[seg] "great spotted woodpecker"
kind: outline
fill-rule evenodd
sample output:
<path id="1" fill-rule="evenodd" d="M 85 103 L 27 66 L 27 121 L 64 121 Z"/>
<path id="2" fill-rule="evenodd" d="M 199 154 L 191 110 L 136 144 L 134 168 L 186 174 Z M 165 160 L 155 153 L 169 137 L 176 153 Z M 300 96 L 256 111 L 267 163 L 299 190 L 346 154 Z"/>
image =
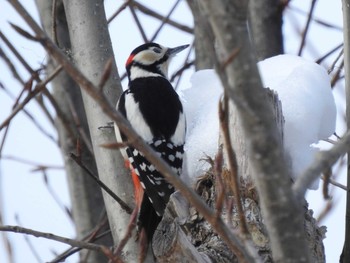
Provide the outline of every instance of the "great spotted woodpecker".
<path id="1" fill-rule="evenodd" d="M 117 104 L 117 108 L 124 116 L 138 133 L 172 168 L 180 176 L 182 169 L 186 127 L 185 118 L 182 105 L 178 96 L 167 77 L 169 62 L 176 54 L 188 47 L 187 45 L 172 48 L 168 48 L 155 43 L 146 43 L 133 50 L 126 63 L 126 68 L 129 80 L 128 89 L 123 92 Z M 129 146 L 121 151 L 125 159 L 129 161 L 132 169 L 132 176 L 134 185 L 136 205 L 138 209 L 137 227 L 139 231 L 144 231 L 147 242 L 151 242 L 154 233 L 164 213 L 165 208 L 174 189 L 145 157 L 135 148 Z M 126 136 L 120 132 L 115 124 L 117 140 L 121 142 L 127 140 Z"/>

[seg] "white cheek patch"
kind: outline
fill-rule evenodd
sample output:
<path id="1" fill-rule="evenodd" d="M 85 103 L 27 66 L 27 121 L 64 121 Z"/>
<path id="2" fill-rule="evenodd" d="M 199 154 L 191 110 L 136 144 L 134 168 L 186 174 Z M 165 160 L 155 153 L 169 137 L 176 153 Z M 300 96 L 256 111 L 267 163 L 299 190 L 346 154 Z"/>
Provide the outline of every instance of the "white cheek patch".
<path id="1" fill-rule="evenodd" d="M 159 65 L 158 67 L 165 77 L 166 78 L 168 79 L 168 69 L 169 61 L 165 61 L 164 63 Z"/>
<path id="2" fill-rule="evenodd" d="M 137 128 L 136 132 L 146 141 L 150 141 L 154 138 L 153 137 L 152 133 L 149 127 L 145 121 L 140 111 L 138 103 L 136 103 L 131 93 L 125 95 L 125 105 L 127 116 L 127 118 L 133 128 L 137 127 Z"/>

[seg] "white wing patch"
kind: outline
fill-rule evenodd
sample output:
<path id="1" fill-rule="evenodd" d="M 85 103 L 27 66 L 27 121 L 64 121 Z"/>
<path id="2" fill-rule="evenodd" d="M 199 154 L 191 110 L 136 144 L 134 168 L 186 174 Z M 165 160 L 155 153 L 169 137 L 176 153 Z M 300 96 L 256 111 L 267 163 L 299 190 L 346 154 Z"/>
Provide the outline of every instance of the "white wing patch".
<path id="1" fill-rule="evenodd" d="M 152 132 L 151 132 L 150 128 L 145 121 L 140 111 L 138 103 L 136 103 L 131 93 L 127 93 L 125 96 L 125 107 L 127 115 L 127 119 L 128 119 L 132 127 L 137 127 L 137 131 L 140 136 L 146 141 L 151 141 L 153 138 Z"/>
<path id="2" fill-rule="evenodd" d="M 180 113 L 179 118 L 179 120 L 174 134 L 171 138 L 171 140 L 174 144 L 175 145 L 183 145 L 185 141 L 186 125 L 185 115 L 182 113 Z"/>

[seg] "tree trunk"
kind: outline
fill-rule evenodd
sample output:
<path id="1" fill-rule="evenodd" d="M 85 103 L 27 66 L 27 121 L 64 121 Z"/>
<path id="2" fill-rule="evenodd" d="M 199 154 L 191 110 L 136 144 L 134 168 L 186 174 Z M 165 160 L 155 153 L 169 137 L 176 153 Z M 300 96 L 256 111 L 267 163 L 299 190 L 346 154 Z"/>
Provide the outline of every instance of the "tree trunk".
<path id="1" fill-rule="evenodd" d="M 82 0 L 68 0 L 64 2 L 72 48 L 72 56 L 75 63 L 82 72 L 90 81 L 96 85 L 99 83 L 107 61 L 114 58 L 113 52 L 106 19 L 103 0 L 88 1 Z M 133 190 L 129 173 L 124 167 L 124 161 L 118 150 L 109 150 L 101 147 L 102 144 L 107 144 L 115 141 L 115 136 L 113 128 L 109 130 L 105 129 L 101 130 L 98 128 L 106 125 L 110 120 L 103 112 L 97 104 L 85 91 L 82 91 L 82 95 L 90 132 L 95 158 L 100 179 L 114 192 L 128 204 L 132 204 L 133 196 Z M 103 192 L 104 200 L 115 245 L 121 240 L 124 236 L 129 222 L 129 215 L 107 194 Z M 104 86 L 103 91 L 111 104 L 115 105 L 122 91 L 120 81 L 115 64 L 113 63 L 111 76 Z M 137 262 L 138 247 L 134 239 L 130 239 L 124 250 L 125 262 Z"/>
<path id="2" fill-rule="evenodd" d="M 237 107 L 232 103 L 229 104 L 229 121 L 231 144 L 237 158 L 238 170 L 238 175 L 240 186 L 241 201 L 244 209 L 245 216 L 249 231 L 256 248 L 258 249 L 258 253 L 262 258 L 264 262 L 273 262 L 272 257 L 269 238 L 259 204 L 259 197 L 254 182 L 253 174 L 254 170 L 249 155 L 248 141 L 245 136 L 241 123 L 240 117 L 237 111 Z M 323 242 L 326 232 L 324 227 L 318 227 L 316 220 L 312 217 L 312 211 L 307 209 L 307 204 L 303 207 L 304 219 L 304 230 L 310 252 L 312 257 L 311 262 L 325 262 L 325 256 Z M 272 90 L 266 89 L 269 98 L 268 102 L 273 106 L 273 119 L 275 120 L 277 129 L 280 136 L 281 142 L 283 145 L 283 133 L 284 121 L 281 104 L 276 93 Z M 236 219 L 233 224 L 237 230 L 240 223 L 238 215 L 232 217 Z M 227 154 L 225 154 L 225 169 L 229 170 Z"/>
<path id="3" fill-rule="evenodd" d="M 197 0 L 186 0 L 192 12 L 194 20 L 194 35 L 195 39 L 194 43 L 195 47 L 195 64 L 196 70 L 206 69 L 210 69 L 214 67 L 214 62 L 210 55 L 209 57 L 207 51 L 210 46 L 210 43 L 215 40 L 213 33 L 211 29 L 208 21 L 201 10 Z"/>
<path id="4" fill-rule="evenodd" d="M 249 1 L 248 11 L 249 23 L 250 34 L 253 41 L 254 48 L 256 56 L 258 61 L 263 60 L 270 57 L 278 55 L 283 53 L 283 45 L 282 22 L 284 4 L 283 1 L 277 0 L 262 0 L 258 1 Z"/>
<path id="5" fill-rule="evenodd" d="M 63 116 L 57 115 L 55 123 L 59 137 L 59 142 L 62 155 L 64 160 L 72 206 L 72 214 L 76 229 L 78 239 L 81 239 L 94 229 L 99 222 L 105 210 L 102 194 L 99 187 L 68 155 L 72 152 L 76 152 L 77 142 L 79 139 L 81 152 L 80 159 L 93 173 L 97 175 L 97 169 L 93 154 L 89 148 L 91 141 L 81 95 L 79 88 L 66 72 L 62 72 L 52 81 L 53 91 L 53 95 Z M 60 47 L 64 50 L 70 50 L 70 45 L 69 34 L 62 1 L 58 1 L 56 17 L 57 29 L 57 40 Z M 42 0 L 36 0 L 37 5 L 43 26 L 48 35 L 52 38 L 52 1 Z M 106 262 L 106 257 L 100 253 L 83 250 L 80 255 L 81 261 L 88 262 Z M 48 76 L 58 65 L 49 58 L 47 72 Z M 107 246 L 112 246 L 112 239 L 110 234 L 99 242 Z M 87 142 L 82 139 L 79 129 L 83 131 L 87 136 Z M 106 231 L 108 226 L 100 229 L 100 233 Z M 76 116 L 73 118 L 72 110 Z M 66 129 L 69 125 L 69 130 Z"/>
<path id="6" fill-rule="evenodd" d="M 252 48 L 249 39 L 247 27 L 247 2 L 227 0 L 214 1 L 206 0 L 200 0 L 209 20 L 218 44 L 223 53 L 220 57 L 215 54 L 213 47 L 211 51 L 217 59 L 216 67 L 221 80 L 230 99 L 236 105 L 248 147 L 248 154 L 253 170 L 252 175 L 259 194 L 259 202 L 265 222 L 266 228 L 269 234 L 272 253 L 275 262 L 310 262 L 310 255 L 304 234 L 301 204 L 298 204 L 291 188 L 291 183 L 280 137 L 276 128 L 276 124 L 273 119 L 272 108 L 267 102 L 266 94 L 263 90 Z"/>
<path id="7" fill-rule="evenodd" d="M 344 40 L 344 58 L 345 78 L 346 100 L 346 121 L 348 132 L 350 128 L 350 66 L 349 62 L 350 56 L 350 0 L 343 0 L 342 3 L 343 14 Z M 345 238 L 343 250 L 340 260 L 341 263 L 345 263 L 350 262 L 350 192 L 347 190 L 346 210 L 345 227 Z M 349 162 L 350 150 L 347 154 L 348 158 L 347 179 L 347 185 L 349 188 L 350 182 L 350 167 Z"/>

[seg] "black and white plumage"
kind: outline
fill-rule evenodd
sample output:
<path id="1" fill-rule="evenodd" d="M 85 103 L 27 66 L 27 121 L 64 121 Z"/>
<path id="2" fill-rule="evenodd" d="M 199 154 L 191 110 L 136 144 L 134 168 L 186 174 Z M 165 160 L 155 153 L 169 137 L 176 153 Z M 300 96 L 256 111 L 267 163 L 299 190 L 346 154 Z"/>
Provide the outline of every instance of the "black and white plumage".
<path id="1" fill-rule="evenodd" d="M 180 176 L 182 169 L 186 127 L 185 118 L 182 105 L 180 99 L 167 78 L 168 64 L 173 56 L 187 47 L 188 45 L 182 46 L 175 48 L 167 48 L 155 43 L 150 43 L 139 46 L 131 53 L 127 61 L 126 66 L 129 79 L 129 86 L 127 90 L 123 92 L 117 104 L 117 108 L 125 117 L 136 131 L 173 169 Z M 122 153 L 124 157 L 128 159 L 137 176 L 144 190 L 142 201 L 139 208 L 138 225 L 139 228 L 144 228 L 148 239 L 150 241 L 156 228 L 160 221 L 170 197 L 174 189 L 145 157 L 137 150 L 132 147 L 127 147 Z M 118 127 L 116 126 L 117 141 L 125 141 L 128 139 L 124 135 L 120 133 Z"/>

